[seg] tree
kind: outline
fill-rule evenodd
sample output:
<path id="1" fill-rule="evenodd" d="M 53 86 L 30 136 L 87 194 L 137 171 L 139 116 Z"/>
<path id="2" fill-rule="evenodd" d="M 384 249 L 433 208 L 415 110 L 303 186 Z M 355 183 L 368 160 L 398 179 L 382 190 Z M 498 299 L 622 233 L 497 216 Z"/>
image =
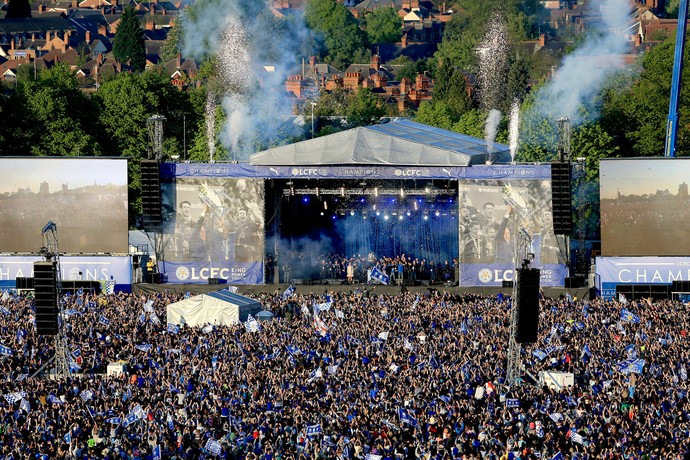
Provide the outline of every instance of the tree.
<path id="1" fill-rule="evenodd" d="M 116 58 L 122 62 L 128 64 L 131 69 L 136 72 L 140 72 L 145 69 L 146 61 L 146 53 L 144 33 L 141 24 L 133 7 L 126 7 L 121 16 L 120 23 L 114 38 L 113 47 L 113 53 Z"/>
<path id="2" fill-rule="evenodd" d="M 181 48 L 184 36 L 184 30 L 179 20 L 174 23 L 172 28 L 168 32 L 166 39 L 160 51 L 159 55 L 162 63 L 166 63 L 176 59 L 181 50 Z"/>
<path id="3" fill-rule="evenodd" d="M 457 122 L 453 125 L 452 130 L 463 134 L 479 138 L 484 138 L 485 132 L 484 128 L 487 117 L 487 112 L 477 109 L 473 109 L 464 113 Z"/>
<path id="4" fill-rule="evenodd" d="M 402 23 L 395 9 L 387 7 L 380 7 L 369 13 L 364 18 L 365 28 L 369 43 L 391 43 L 398 42 L 401 37 L 401 29 Z"/>
<path id="5" fill-rule="evenodd" d="M 388 114 L 386 109 L 377 95 L 367 88 L 360 88 L 349 95 L 348 100 L 348 104 L 346 109 L 349 125 L 353 127 L 358 126 L 364 126 L 369 125 L 377 121 L 382 117 Z"/>
<path id="6" fill-rule="evenodd" d="M 414 121 L 436 127 L 448 130 L 451 130 L 455 122 L 455 112 L 443 101 L 434 100 L 433 102 L 423 101 L 418 108 Z"/>
<path id="7" fill-rule="evenodd" d="M 337 68 L 344 68 L 355 61 L 356 54 L 366 47 L 366 40 L 363 32 L 359 27 L 356 20 L 346 8 L 334 0 L 309 0 L 305 9 L 305 17 L 307 25 L 316 33 L 323 37 L 323 44 L 326 50 L 325 61 Z"/>
<path id="8" fill-rule="evenodd" d="M 27 18 L 32 17 L 31 12 L 31 6 L 28 0 L 10 0 L 7 7 L 6 19 Z"/>

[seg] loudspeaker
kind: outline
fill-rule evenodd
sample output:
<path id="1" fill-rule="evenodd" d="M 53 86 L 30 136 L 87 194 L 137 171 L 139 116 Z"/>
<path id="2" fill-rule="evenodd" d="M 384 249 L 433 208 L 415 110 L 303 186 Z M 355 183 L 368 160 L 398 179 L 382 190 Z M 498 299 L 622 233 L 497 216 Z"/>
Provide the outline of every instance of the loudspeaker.
<path id="1" fill-rule="evenodd" d="M 678 280 L 672 282 L 672 292 L 678 292 L 689 293 L 690 291 L 690 281 L 686 281 Z"/>
<path id="2" fill-rule="evenodd" d="M 34 279 L 29 277 L 17 277 L 16 280 L 16 289 L 26 290 L 33 289 L 34 287 Z"/>
<path id="3" fill-rule="evenodd" d="M 34 269 L 35 309 L 35 319 L 37 335 L 56 335 L 58 332 L 58 304 L 57 279 L 57 267 L 55 262 L 34 262 Z"/>
<path id="4" fill-rule="evenodd" d="M 571 187 L 570 162 L 551 162 L 551 169 L 552 203 L 552 213 L 554 233 L 557 235 L 570 235 L 573 230 L 571 203 Z"/>
<path id="5" fill-rule="evenodd" d="M 509 280 L 503 280 L 502 283 L 502 288 L 513 288 L 513 282 L 512 280 L 508 281 Z"/>
<path id="6" fill-rule="evenodd" d="M 152 160 L 141 160 L 141 190 L 143 223 L 145 228 L 153 228 L 159 225 L 162 220 L 160 181 L 159 165 L 158 161 Z"/>
<path id="7" fill-rule="evenodd" d="M 517 312 L 517 320 L 516 343 L 533 343 L 537 342 L 539 314 L 539 301 L 540 269 L 523 268 L 517 270 L 517 300 L 516 304 Z"/>
<path id="8" fill-rule="evenodd" d="M 208 278 L 208 284 L 211 285 L 218 285 L 219 283 L 219 278 Z"/>

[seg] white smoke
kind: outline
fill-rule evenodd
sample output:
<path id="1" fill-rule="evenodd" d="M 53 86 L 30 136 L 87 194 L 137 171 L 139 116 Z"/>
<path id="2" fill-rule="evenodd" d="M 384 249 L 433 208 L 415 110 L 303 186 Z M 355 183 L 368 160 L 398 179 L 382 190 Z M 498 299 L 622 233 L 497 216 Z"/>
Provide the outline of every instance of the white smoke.
<path id="1" fill-rule="evenodd" d="M 519 133 L 520 111 L 520 105 L 518 100 L 514 100 L 511 106 L 510 118 L 509 123 L 509 144 L 511 157 L 511 161 L 515 161 L 515 156 L 517 151 L 519 140 Z"/>
<path id="2" fill-rule="evenodd" d="M 495 140 L 498 127 L 501 117 L 501 111 L 492 108 L 489 112 L 485 125 L 485 139 L 489 153 L 493 153 L 493 145 Z"/>
<path id="3" fill-rule="evenodd" d="M 540 89 L 536 96 L 536 108 L 541 115 L 553 119 L 568 116 L 575 125 L 581 121 L 581 106 L 594 110 L 593 100 L 603 86 L 608 76 L 622 65 L 621 54 L 626 52 L 627 42 L 625 31 L 629 27 L 630 5 L 629 0 L 593 0 L 591 8 L 601 14 L 601 21 L 593 24 L 584 43 L 572 53 L 565 57 L 554 78 L 545 86 Z"/>
<path id="4" fill-rule="evenodd" d="M 286 123 L 292 114 L 292 100 L 287 97 L 284 84 L 290 71 L 295 74 L 298 52 L 308 33 L 302 17 L 296 17 L 282 21 L 281 27 L 273 27 L 273 17 L 264 7 L 265 3 L 254 0 L 234 0 L 230 2 L 219 0 L 209 0 L 196 2 L 191 13 L 183 15 L 184 40 L 183 53 L 185 57 L 200 59 L 215 55 L 218 59 L 218 67 L 221 87 L 225 88 L 226 94 L 216 94 L 225 113 L 225 120 L 220 129 L 219 140 L 229 151 L 231 160 L 243 161 L 253 152 L 255 146 L 273 143 L 278 133 L 286 137 L 299 135 L 302 129 L 293 123 Z"/>

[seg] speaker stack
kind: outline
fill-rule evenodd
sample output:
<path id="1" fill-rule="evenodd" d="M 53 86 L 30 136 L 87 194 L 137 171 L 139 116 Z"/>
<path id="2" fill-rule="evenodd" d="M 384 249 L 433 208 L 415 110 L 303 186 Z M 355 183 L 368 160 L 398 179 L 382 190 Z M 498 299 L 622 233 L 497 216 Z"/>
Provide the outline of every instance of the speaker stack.
<path id="1" fill-rule="evenodd" d="M 554 234 L 559 235 L 569 235 L 573 232 L 573 227 L 571 203 L 571 183 L 570 162 L 557 161 L 551 163 L 552 207 L 553 211 L 552 215 L 553 221 Z"/>
<path id="2" fill-rule="evenodd" d="M 531 268 L 522 268 L 517 270 L 517 288 L 516 292 L 517 298 L 516 306 L 517 310 L 517 319 L 516 342 L 521 344 L 524 343 L 533 343 L 537 342 L 539 315 L 539 300 L 540 270 Z"/>
<path id="3" fill-rule="evenodd" d="M 35 319 L 37 335 L 56 335 L 58 332 L 58 312 L 57 271 L 56 262 L 34 262 L 34 277 Z"/>
<path id="4" fill-rule="evenodd" d="M 141 160 L 141 191 L 143 218 L 144 227 L 154 229 L 160 225 L 162 220 L 161 194 L 160 181 L 159 162 L 154 160 Z"/>

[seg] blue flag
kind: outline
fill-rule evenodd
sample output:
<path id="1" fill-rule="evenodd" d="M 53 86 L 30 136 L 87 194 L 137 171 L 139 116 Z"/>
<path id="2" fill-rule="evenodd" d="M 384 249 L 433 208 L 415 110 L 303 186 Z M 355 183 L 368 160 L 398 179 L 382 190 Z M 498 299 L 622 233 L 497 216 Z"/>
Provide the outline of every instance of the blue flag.
<path id="1" fill-rule="evenodd" d="M 281 297 L 282 300 L 286 300 L 292 296 L 296 290 L 296 289 L 291 283 L 286 289 L 281 296 Z"/>
<path id="2" fill-rule="evenodd" d="M 12 349 L 1 344 L 0 345 L 0 355 L 4 355 L 11 356 L 13 355 L 13 351 Z"/>
<path id="3" fill-rule="evenodd" d="M 180 327 L 178 324 L 171 323 L 168 323 L 167 328 L 168 333 L 175 334 L 179 333 Z"/>
<path id="4" fill-rule="evenodd" d="M 399 407 L 397 412 L 401 423 L 404 423 L 414 427 L 417 425 L 417 420 L 408 413 L 406 409 Z"/>
<path id="5" fill-rule="evenodd" d="M 520 403 L 519 399 L 506 399 L 506 407 L 509 408 L 516 408 L 520 407 Z"/>
<path id="6" fill-rule="evenodd" d="M 160 445 L 156 445 L 152 452 L 152 456 L 153 460 L 161 460 L 162 458 Z"/>
<path id="7" fill-rule="evenodd" d="M 321 433 L 321 426 L 322 425 L 318 424 L 316 425 L 312 425 L 307 427 L 306 435 L 309 436 L 315 436 Z"/>
<path id="8" fill-rule="evenodd" d="M 640 319 L 638 315 L 636 315 L 626 308 L 622 308 L 624 309 L 621 309 L 620 318 L 623 321 L 636 323 L 640 323 Z"/>
<path id="9" fill-rule="evenodd" d="M 99 319 L 99 322 L 107 326 L 110 324 L 110 320 L 104 316 L 102 314 Z"/>
<path id="10" fill-rule="evenodd" d="M 378 267 L 374 267 L 371 272 L 371 278 L 376 280 L 385 285 L 388 285 L 390 281 L 389 276 L 379 270 Z"/>

